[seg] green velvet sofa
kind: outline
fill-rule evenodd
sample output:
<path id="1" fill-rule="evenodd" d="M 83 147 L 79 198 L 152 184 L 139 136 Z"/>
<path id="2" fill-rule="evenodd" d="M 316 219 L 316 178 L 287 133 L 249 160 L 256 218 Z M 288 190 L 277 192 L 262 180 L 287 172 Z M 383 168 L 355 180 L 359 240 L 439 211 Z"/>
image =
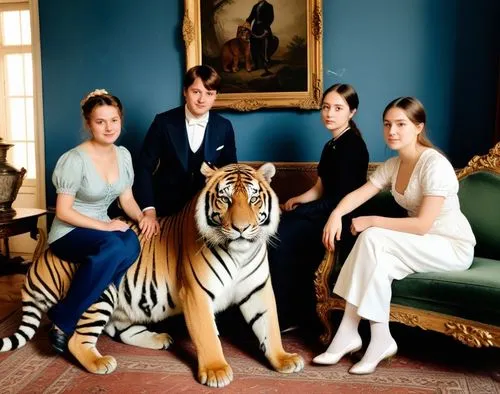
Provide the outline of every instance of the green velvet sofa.
<path id="1" fill-rule="evenodd" d="M 418 273 L 410 275 L 402 280 L 393 282 L 390 320 L 410 326 L 444 333 L 471 347 L 500 347 L 500 142 L 487 155 L 474 157 L 465 168 L 456 173 L 460 183 L 459 197 L 462 210 L 470 222 L 477 240 L 473 264 L 466 272 Z M 348 252 L 340 246 L 332 253 L 327 253 L 316 273 L 315 285 L 316 289 L 318 315 L 326 331 L 319 337 L 324 344 L 329 343 L 333 332 L 329 315 L 331 311 L 344 308 L 344 300 L 332 293 L 333 285 Z M 376 214 L 397 217 L 403 214 L 388 191 L 384 191 L 361 207 L 362 214 Z M 372 164 L 371 171 L 377 166 Z"/>

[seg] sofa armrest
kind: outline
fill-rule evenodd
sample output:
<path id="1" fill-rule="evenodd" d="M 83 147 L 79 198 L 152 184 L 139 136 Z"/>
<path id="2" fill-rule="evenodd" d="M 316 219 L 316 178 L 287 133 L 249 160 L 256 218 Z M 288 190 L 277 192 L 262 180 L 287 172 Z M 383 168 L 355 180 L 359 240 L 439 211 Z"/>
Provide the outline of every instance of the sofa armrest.
<path id="1" fill-rule="evenodd" d="M 332 293 L 332 289 L 330 287 L 330 278 L 332 270 L 335 264 L 335 253 L 327 251 L 321 263 L 315 273 L 314 283 L 316 296 L 316 312 L 325 330 L 325 331 L 320 337 L 320 341 L 323 343 L 328 343 L 332 337 L 332 328 L 330 322 L 330 312 L 334 309 L 330 302 L 335 302 L 335 299 L 331 297 Z"/>

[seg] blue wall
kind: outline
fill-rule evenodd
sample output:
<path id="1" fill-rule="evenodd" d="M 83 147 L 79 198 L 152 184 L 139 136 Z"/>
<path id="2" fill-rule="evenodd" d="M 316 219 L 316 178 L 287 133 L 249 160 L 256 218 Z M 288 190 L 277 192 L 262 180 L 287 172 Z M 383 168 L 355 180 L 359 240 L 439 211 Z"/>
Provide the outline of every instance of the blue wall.
<path id="1" fill-rule="evenodd" d="M 462 166 L 472 154 L 486 151 L 491 146 L 494 129 L 496 90 L 499 65 L 500 44 L 499 29 L 494 26 L 500 18 L 500 2 L 488 0 L 376 0 L 323 0 L 324 31 L 323 46 L 324 87 L 339 82 L 352 83 L 360 95 L 360 107 L 356 120 L 365 137 L 372 161 L 382 161 L 390 155 L 381 137 L 381 112 L 389 100 L 402 95 L 414 95 L 421 99 L 428 111 L 428 125 L 431 139 L 447 153 L 455 166 Z M 41 36 L 47 190 L 48 205 L 53 204 L 55 195 L 50 179 L 56 160 L 63 152 L 80 143 L 84 136 L 79 113 L 79 101 L 85 93 L 95 88 L 106 88 L 122 99 L 125 107 L 125 130 L 120 142 L 136 154 L 154 115 L 182 103 L 181 82 L 185 67 L 181 27 L 184 4 L 182 0 L 150 0 L 146 2 L 114 0 L 59 1 L 39 0 Z M 268 110 L 249 113 L 221 112 L 232 121 L 236 131 L 239 160 L 302 161 L 317 161 L 323 145 L 331 135 L 322 127 L 319 111 Z"/>

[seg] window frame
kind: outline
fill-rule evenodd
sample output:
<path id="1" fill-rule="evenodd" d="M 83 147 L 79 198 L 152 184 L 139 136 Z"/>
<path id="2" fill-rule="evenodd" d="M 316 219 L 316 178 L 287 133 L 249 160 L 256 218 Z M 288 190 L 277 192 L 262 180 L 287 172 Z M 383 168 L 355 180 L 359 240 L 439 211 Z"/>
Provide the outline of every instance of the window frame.
<path id="1" fill-rule="evenodd" d="M 18 10 L 28 10 L 30 13 L 31 43 L 29 46 L 25 45 L 15 45 L 0 48 L 0 119 L 4 119 L 5 121 L 0 122 L 0 136 L 5 139 L 7 135 L 7 125 L 9 121 L 6 106 L 5 97 L 5 72 L 4 55 L 11 53 L 31 53 L 32 57 L 33 77 L 33 103 L 34 129 L 35 160 L 36 164 L 35 173 L 35 178 L 25 178 L 20 191 L 21 194 L 24 190 L 28 193 L 33 193 L 36 197 L 36 207 L 43 208 L 46 206 L 45 183 L 45 167 L 44 144 L 42 84 L 41 71 L 41 63 L 40 40 L 38 0 L 0 0 L 0 11 Z M 27 140 L 26 143 L 32 142 Z"/>

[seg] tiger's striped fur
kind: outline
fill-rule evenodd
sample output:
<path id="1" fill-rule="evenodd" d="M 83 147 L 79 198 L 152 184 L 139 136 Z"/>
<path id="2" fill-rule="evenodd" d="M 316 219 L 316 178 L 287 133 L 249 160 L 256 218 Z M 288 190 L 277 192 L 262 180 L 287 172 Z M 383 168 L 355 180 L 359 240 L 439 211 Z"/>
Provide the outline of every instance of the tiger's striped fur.
<path id="1" fill-rule="evenodd" d="M 221 387 L 229 384 L 233 377 L 232 370 L 224 358 L 213 314 L 233 304 L 237 304 L 247 323 L 253 330 L 265 355 L 276 370 L 286 373 L 300 371 L 305 363 L 299 355 L 286 353 L 282 346 L 267 257 L 267 242 L 276 232 L 279 220 L 278 199 L 268 184 L 275 172 L 274 165 L 267 163 L 257 170 L 243 164 L 234 164 L 215 170 L 204 164 L 201 169 L 207 180 L 205 188 L 176 215 L 160 219 L 160 234 L 150 239 L 140 236 L 141 254 L 125 275 L 118 290 L 112 285 L 102 295 L 99 300 L 83 314 L 69 343 L 70 350 L 88 371 L 96 373 L 111 373 L 116 367 L 116 360 L 110 356 L 101 356 L 96 348 L 97 338 L 103 330 L 116 339 L 128 344 L 155 349 L 167 349 L 171 342 L 169 334 L 149 332 L 144 323 L 159 321 L 176 314 L 184 313 L 187 326 L 197 351 L 199 381 L 210 386 Z M 12 350 L 25 345 L 33 336 L 40 323 L 41 315 L 66 294 L 77 266 L 58 259 L 48 249 L 29 269 L 22 292 L 23 306 L 22 322 L 15 334 L 0 340 L 0 351 Z M 133 231 L 140 232 L 136 225 L 131 225 Z"/>

